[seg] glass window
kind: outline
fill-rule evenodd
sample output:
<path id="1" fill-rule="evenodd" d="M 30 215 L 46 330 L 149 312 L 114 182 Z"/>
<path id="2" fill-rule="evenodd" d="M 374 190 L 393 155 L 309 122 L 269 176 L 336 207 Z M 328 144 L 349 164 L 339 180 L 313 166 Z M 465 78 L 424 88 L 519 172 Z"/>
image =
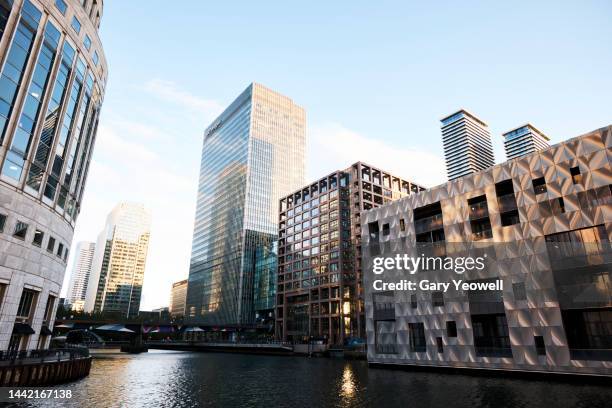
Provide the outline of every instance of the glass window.
<path id="1" fill-rule="evenodd" d="M 32 244 L 36 246 L 41 248 L 44 235 L 45 234 L 41 231 L 37 229 L 36 228 Z"/>
<path id="2" fill-rule="evenodd" d="M 17 317 L 17 320 L 29 320 L 30 316 L 33 309 L 32 306 L 36 303 L 37 293 L 36 291 L 28 289 L 23 289 L 23 291 L 20 300 L 16 317 Z"/>
<path id="3" fill-rule="evenodd" d="M 79 20 L 75 17 L 77 16 L 73 16 L 72 22 L 71 25 L 75 32 L 80 33 L 81 28 L 81 24 Z"/>
<path id="4" fill-rule="evenodd" d="M 7 216 L 3 214 L 0 214 L 0 232 L 3 232 L 6 221 Z"/>
<path id="5" fill-rule="evenodd" d="M 63 253 L 63 247 L 64 249 L 63 243 L 59 243 L 56 254 L 56 256 L 61 257 Z"/>
<path id="6" fill-rule="evenodd" d="M 86 34 L 83 43 L 86 49 L 89 50 L 90 50 L 91 46 L 91 40 L 89 36 L 87 35 Z"/>
<path id="7" fill-rule="evenodd" d="M 55 5 L 58 10 L 59 10 L 64 16 L 67 10 L 67 5 L 64 0 L 55 0 Z"/>
<path id="8" fill-rule="evenodd" d="M 51 253 L 53 253 L 53 252 L 55 245 L 55 238 L 51 237 L 49 237 L 49 240 L 47 246 L 47 251 Z"/>
<path id="9" fill-rule="evenodd" d="M 95 51 L 93 57 L 93 61 L 96 66 L 97 66 L 99 61 L 99 57 L 97 51 Z"/>
<path id="10" fill-rule="evenodd" d="M 21 221 L 18 221 L 15 227 L 15 229 L 13 235 L 15 237 L 24 240 L 27 233 L 28 228 L 28 224 Z"/>

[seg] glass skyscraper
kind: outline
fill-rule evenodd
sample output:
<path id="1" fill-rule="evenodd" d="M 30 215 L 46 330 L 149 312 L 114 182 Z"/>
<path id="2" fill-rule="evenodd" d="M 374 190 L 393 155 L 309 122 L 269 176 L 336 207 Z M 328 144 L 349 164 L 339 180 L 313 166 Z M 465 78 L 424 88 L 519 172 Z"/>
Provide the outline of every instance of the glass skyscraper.
<path id="1" fill-rule="evenodd" d="M 108 70 L 98 30 L 103 12 L 103 1 L 57 0 L 0 0 L 0 350 L 18 350 L 46 348 L 49 344 L 76 221 L 79 215 L 95 141 Z"/>
<path id="2" fill-rule="evenodd" d="M 191 323 L 203 325 L 230 326 L 249 326 L 265 322 L 272 326 L 276 280 L 278 219 L 278 199 L 303 185 L 305 177 L 305 111 L 288 98 L 253 82 L 206 130 L 204 136 L 186 307 L 186 318 Z"/>
<path id="3" fill-rule="evenodd" d="M 549 137 L 529 123 L 509 131 L 503 134 L 505 151 L 508 160 L 527 155 L 539 150 L 545 149 L 549 147 Z"/>
<path id="4" fill-rule="evenodd" d="M 91 274 L 87 290 L 85 305 L 85 312 L 114 312 L 127 317 L 138 315 L 139 310 L 150 235 L 151 221 L 151 214 L 142 204 L 134 203 L 119 203 L 108 216 L 104 229 L 99 235 L 96 245 Z"/>

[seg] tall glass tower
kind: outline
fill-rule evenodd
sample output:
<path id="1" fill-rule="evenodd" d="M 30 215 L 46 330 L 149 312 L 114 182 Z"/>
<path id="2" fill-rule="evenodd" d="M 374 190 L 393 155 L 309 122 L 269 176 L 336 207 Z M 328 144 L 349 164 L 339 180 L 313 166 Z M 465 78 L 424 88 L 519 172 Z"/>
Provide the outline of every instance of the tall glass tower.
<path id="1" fill-rule="evenodd" d="M 150 235 L 151 221 L 151 214 L 142 204 L 134 203 L 119 203 L 108 216 L 104 229 L 99 235 L 95 248 L 95 252 L 85 302 L 85 312 L 114 312 L 127 317 L 136 316 L 139 310 Z"/>
<path id="2" fill-rule="evenodd" d="M 511 160 L 515 158 L 524 156 L 549 147 L 550 138 L 531 124 L 529 123 L 509 131 L 503 134 L 504 140 L 504 144 L 507 160 Z"/>
<path id="3" fill-rule="evenodd" d="M 89 282 L 95 250 L 95 242 L 78 242 L 76 249 L 77 254 L 75 258 L 69 285 L 67 299 L 67 303 L 70 304 L 72 310 L 83 310 L 87 288 Z"/>
<path id="4" fill-rule="evenodd" d="M 490 134 L 486 123 L 464 109 L 458 111 L 441 119 L 443 144 L 444 148 L 448 179 L 451 180 L 488 168 L 494 165 L 494 156 Z"/>
<path id="5" fill-rule="evenodd" d="M 247 326 L 266 322 L 272 324 L 276 281 L 278 214 L 279 199 L 300 187 L 305 180 L 305 111 L 290 99 L 254 82 L 206 129 L 204 136 L 187 297 L 186 318 L 189 322 L 204 325 L 231 326 Z"/>

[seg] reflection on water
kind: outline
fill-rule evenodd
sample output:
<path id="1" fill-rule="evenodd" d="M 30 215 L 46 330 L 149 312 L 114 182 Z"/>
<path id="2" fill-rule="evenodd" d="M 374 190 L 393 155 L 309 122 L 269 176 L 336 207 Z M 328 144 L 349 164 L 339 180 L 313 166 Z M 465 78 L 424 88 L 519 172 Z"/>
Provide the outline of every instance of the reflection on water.
<path id="1" fill-rule="evenodd" d="M 60 388 L 70 388 L 75 396 L 70 401 L 60 404 L 49 401 L 36 403 L 32 406 L 104 407 L 260 407 L 396 407 L 509 407 L 577 407 L 594 408 L 611 406 L 612 392 L 611 387 L 539 381 L 379 369 L 369 369 L 366 362 L 319 358 L 152 351 L 141 355 L 109 354 L 94 359 L 91 375 L 87 378 Z"/>

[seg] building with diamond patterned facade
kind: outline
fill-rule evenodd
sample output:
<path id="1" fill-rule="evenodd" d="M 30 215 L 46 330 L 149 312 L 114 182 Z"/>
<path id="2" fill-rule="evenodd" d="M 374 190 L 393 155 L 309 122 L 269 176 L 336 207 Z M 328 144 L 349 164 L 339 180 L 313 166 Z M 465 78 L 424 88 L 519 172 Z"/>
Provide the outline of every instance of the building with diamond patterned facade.
<path id="1" fill-rule="evenodd" d="M 368 359 L 369 363 L 602 375 L 612 374 L 612 252 L 610 242 L 612 235 L 612 125 L 410 196 L 362 214 Z M 457 274 L 457 270 L 431 269 L 413 275 L 397 269 L 373 275 L 373 259 L 403 253 L 416 255 L 429 254 L 434 259 L 455 259 L 464 254 L 484 256 L 486 267 Z M 381 279 L 389 282 L 406 281 L 451 282 L 454 278 L 470 284 L 501 282 L 501 290 L 466 290 L 452 286 L 447 290 L 374 290 L 375 281 Z"/>
<path id="2" fill-rule="evenodd" d="M 94 144 L 107 73 L 107 67 L 98 33 L 104 1 L 50 0 L 0 0 L 0 303 L 0 350 L 36 349 L 48 346 L 58 299 L 63 280 L 74 228 L 79 213 Z"/>

